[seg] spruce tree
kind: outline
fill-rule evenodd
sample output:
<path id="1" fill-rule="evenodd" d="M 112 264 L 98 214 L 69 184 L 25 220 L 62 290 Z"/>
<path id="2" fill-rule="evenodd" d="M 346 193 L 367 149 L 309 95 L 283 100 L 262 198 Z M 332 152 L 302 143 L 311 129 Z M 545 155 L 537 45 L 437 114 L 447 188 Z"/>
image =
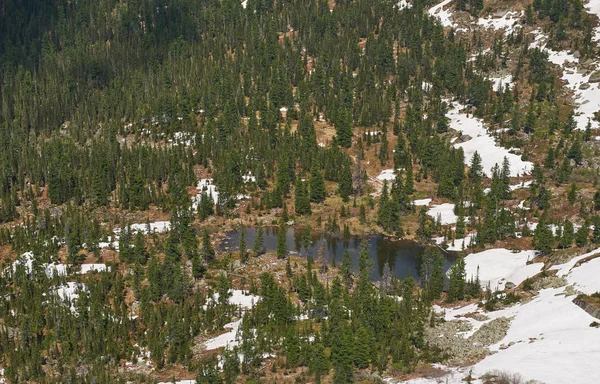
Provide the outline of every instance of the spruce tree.
<path id="1" fill-rule="evenodd" d="M 300 215 L 311 214 L 310 198 L 306 186 L 305 182 L 303 182 L 298 176 L 295 189 L 295 210 L 296 214 Z"/>
<path id="2" fill-rule="evenodd" d="M 286 231 L 285 222 L 281 220 L 278 228 L 276 253 L 278 259 L 284 259 L 287 255 L 286 235 Z"/>
<path id="3" fill-rule="evenodd" d="M 339 183 L 338 192 L 344 202 L 348 202 L 350 196 L 353 192 L 352 176 L 349 165 L 344 165 L 341 170 Z"/>
<path id="4" fill-rule="evenodd" d="M 323 175 L 319 169 L 316 165 L 316 162 L 313 162 L 313 166 L 311 170 L 310 183 L 310 202 L 320 203 L 324 201 L 326 196 L 325 182 L 324 181 Z"/>
<path id="5" fill-rule="evenodd" d="M 210 236 L 207 229 L 204 229 L 202 239 L 202 246 L 201 255 L 205 263 L 209 264 L 213 261 L 214 261 L 216 255 L 211 242 Z"/>
<path id="6" fill-rule="evenodd" d="M 338 113 L 335 123 L 336 133 L 337 139 L 340 146 L 344 148 L 348 148 L 351 146 L 353 133 L 352 132 L 352 116 L 351 111 L 343 107 Z"/>
<path id="7" fill-rule="evenodd" d="M 463 258 L 459 257 L 454 263 L 451 267 L 449 273 L 449 288 L 447 298 L 447 302 L 454 302 L 458 300 L 462 300 L 465 295 L 465 262 Z"/>

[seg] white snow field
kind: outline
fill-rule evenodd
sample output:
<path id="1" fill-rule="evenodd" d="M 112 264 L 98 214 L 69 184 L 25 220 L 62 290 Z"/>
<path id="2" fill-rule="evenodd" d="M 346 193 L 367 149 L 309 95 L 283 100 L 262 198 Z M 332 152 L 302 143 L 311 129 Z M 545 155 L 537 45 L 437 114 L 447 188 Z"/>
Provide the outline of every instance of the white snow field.
<path id="1" fill-rule="evenodd" d="M 77 273 L 82 274 L 86 274 L 90 272 L 98 272 L 109 271 L 112 269 L 104 264 L 97 263 L 95 264 L 82 264 L 81 267 L 81 271 Z"/>
<path id="2" fill-rule="evenodd" d="M 455 224 L 458 217 L 454 214 L 454 210 L 455 204 L 449 203 L 444 203 L 437 205 L 433 205 L 427 212 L 428 215 L 437 221 L 438 217 L 441 219 L 441 225 Z"/>
<path id="3" fill-rule="evenodd" d="M 524 280 L 535 275 L 541 271 L 544 263 L 535 263 L 527 265 L 527 262 L 535 257 L 536 251 L 525 251 L 515 252 L 502 248 L 498 249 L 492 249 L 476 253 L 472 253 L 465 257 L 465 269 L 467 279 L 475 278 L 479 271 L 479 278 L 483 287 L 489 285 L 492 290 L 503 289 L 507 282 L 511 282 L 517 285 L 521 284 Z"/>
<path id="4" fill-rule="evenodd" d="M 450 240 L 447 240 L 447 246 L 448 244 L 447 251 L 461 251 L 465 249 L 476 239 L 477 233 L 468 234 L 463 238 L 454 239 L 454 241 Z M 444 237 L 437 237 L 432 239 L 440 246 L 444 241 Z M 451 244 L 454 242 L 454 245 Z"/>
<path id="5" fill-rule="evenodd" d="M 413 203 L 416 206 L 427 206 L 431 203 L 432 199 L 430 198 L 424 198 L 426 199 L 422 199 L 414 200 Z"/>
<path id="6" fill-rule="evenodd" d="M 520 374 L 526 379 L 534 379 L 549 384 L 578 383 L 600 383 L 600 371 L 597 366 L 600 359 L 600 332 L 595 328 L 589 326 L 595 319 L 572 302 L 573 298 L 564 296 L 564 288 L 557 289 L 547 289 L 540 291 L 538 296 L 528 303 L 515 306 L 514 318 L 506 336 L 501 342 L 490 349 L 498 351 L 475 365 L 474 372 L 480 374 L 496 369 Z M 504 350 L 499 347 L 515 343 Z"/>
<path id="7" fill-rule="evenodd" d="M 449 9 L 449 5 L 453 0 L 444 0 L 444 1 L 436 5 L 429 9 L 428 13 L 433 16 L 437 17 L 440 21 L 441 25 L 444 27 L 454 27 L 454 24 L 451 19 L 452 14 Z"/>
<path id="8" fill-rule="evenodd" d="M 391 181 L 395 180 L 396 176 L 394 169 L 385 169 L 381 171 L 381 172 L 377 177 L 378 180 L 382 181 L 387 180 L 387 181 Z"/>
<path id="9" fill-rule="evenodd" d="M 500 92 L 504 91 L 504 90 L 507 85 L 509 89 L 513 89 L 513 84 L 512 75 L 508 74 L 509 75 L 499 76 L 492 76 L 487 78 L 493 83 L 493 90 Z"/>
<path id="10" fill-rule="evenodd" d="M 231 348 L 238 345 L 237 336 L 238 330 L 241 325 L 242 319 L 229 323 L 223 327 L 230 330 L 214 338 L 208 340 L 204 343 L 206 350 L 212 350 L 220 348 Z M 237 306 L 244 310 L 251 309 L 258 301 L 261 297 L 254 295 L 246 294 L 240 290 L 231 290 L 232 295 L 229 299 L 229 303 Z M 218 294 L 213 294 L 213 300 L 218 299 Z"/>
<path id="11" fill-rule="evenodd" d="M 494 138 L 490 136 L 482 120 L 461 112 L 462 106 L 457 103 L 451 103 L 451 108 L 446 116 L 450 119 L 450 127 L 453 129 L 471 137 L 468 141 L 453 145 L 457 148 L 463 148 L 465 156 L 465 163 L 470 166 L 473 155 L 477 151 L 482 160 L 483 171 L 487 177 L 491 176 L 491 169 L 497 164 L 501 167 L 506 156 L 510 163 L 510 176 L 515 177 L 530 173 L 533 168 L 533 163 L 527 161 L 523 161 L 520 156 L 510 153 L 508 149 L 500 146 L 496 143 Z"/>
<path id="12" fill-rule="evenodd" d="M 509 11 L 499 18 L 496 18 L 492 16 L 489 16 L 485 18 L 478 18 L 478 25 L 483 28 L 488 29 L 499 30 L 503 30 L 507 34 L 511 33 L 520 27 L 519 20 L 522 16 L 524 12 Z"/>
<path id="13" fill-rule="evenodd" d="M 586 294 L 592 294 L 596 292 L 600 292 L 600 258 L 596 258 L 581 264 L 580 266 L 573 268 L 567 276 L 569 283 L 573 284 L 575 289 Z"/>

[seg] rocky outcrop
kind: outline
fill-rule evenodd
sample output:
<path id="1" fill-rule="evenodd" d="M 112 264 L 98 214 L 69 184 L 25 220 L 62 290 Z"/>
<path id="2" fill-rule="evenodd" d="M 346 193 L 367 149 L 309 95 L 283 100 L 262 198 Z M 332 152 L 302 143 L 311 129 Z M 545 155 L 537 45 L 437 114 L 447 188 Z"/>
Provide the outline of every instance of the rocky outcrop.
<path id="1" fill-rule="evenodd" d="M 600 81 L 600 71 L 594 71 L 591 75 L 588 81 L 590 83 L 599 83 Z"/>
<path id="2" fill-rule="evenodd" d="M 547 276 L 537 280 L 533 284 L 533 288 L 538 291 L 542 289 L 553 288 L 559 288 L 565 286 L 567 283 L 566 279 L 562 277 L 552 276 Z"/>
<path id="3" fill-rule="evenodd" d="M 468 365 L 473 364 L 480 360 L 490 353 L 488 347 L 493 344 L 500 342 L 505 336 L 510 326 L 511 319 L 502 317 L 488 322 L 484 324 L 468 338 L 464 338 L 464 333 L 472 330 L 471 324 L 467 321 L 463 320 L 456 320 L 439 323 L 436 327 L 426 330 L 426 337 L 429 344 L 434 345 L 445 351 L 449 354 L 448 365 Z"/>
<path id="4" fill-rule="evenodd" d="M 577 305 L 583 309 L 586 312 L 592 316 L 598 319 L 600 319 L 600 305 L 589 302 L 585 300 L 585 296 L 580 295 L 573 300 L 573 303 Z"/>

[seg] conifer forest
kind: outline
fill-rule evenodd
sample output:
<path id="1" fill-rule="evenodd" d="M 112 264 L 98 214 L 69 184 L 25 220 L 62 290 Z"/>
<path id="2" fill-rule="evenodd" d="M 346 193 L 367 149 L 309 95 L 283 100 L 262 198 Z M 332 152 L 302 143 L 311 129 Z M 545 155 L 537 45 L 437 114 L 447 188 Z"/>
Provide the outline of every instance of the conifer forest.
<path id="1" fill-rule="evenodd" d="M 0 0 L 0 383 L 138 384 L 327 383 L 491 384 L 600 383 L 600 0 L 146 0 Z"/>

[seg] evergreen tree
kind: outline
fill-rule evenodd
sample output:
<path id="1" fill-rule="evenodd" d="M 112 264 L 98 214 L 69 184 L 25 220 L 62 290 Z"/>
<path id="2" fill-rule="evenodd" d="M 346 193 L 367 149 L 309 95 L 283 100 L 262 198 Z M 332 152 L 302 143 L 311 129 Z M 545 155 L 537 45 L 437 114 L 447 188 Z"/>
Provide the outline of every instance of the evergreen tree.
<path id="1" fill-rule="evenodd" d="M 242 224 L 239 231 L 240 231 L 239 255 L 241 263 L 246 263 L 248 259 L 248 254 L 246 242 L 246 229 L 244 225 Z"/>
<path id="2" fill-rule="evenodd" d="M 465 296 L 465 263 L 463 258 L 459 257 L 454 263 L 451 267 L 449 273 L 449 288 L 447 298 L 447 302 L 453 302 L 458 300 L 462 300 Z"/>
<path id="3" fill-rule="evenodd" d="M 444 273 L 443 269 L 444 265 L 444 258 L 437 248 L 429 247 L 425 250 L 421 264 L 421 284 L 426 291 L 429 299 L 439 299 L 444 287 Z"/>
<path id="4" fill-rule="evenodd" d="M 573 223 L 566 219 L 563 225 L 562 237 L 560 239 L 559 243 L 562 248 L 566 248 L 571 246 L 574 240 L 575 235 L 574 230 Z"/>
<path id="5" fill-rule="evenodd" d="M 262 224 L 259 223 L 259 224 L 257 228 L 257 233 L 253 248 L 253 251 L 255 255 L 260 255 L 264 253 L 264 232 Z"/>
<path id="6" fill-rule="evenodd" d="M 279 259 L 283 259 L 287 256 L 286 233 L 285 222 L 281 219 L 280 222 L 278 229 L 277 238 L 277 258 Z"/>
<path id="7" fill-rule="evenodd" d="M 310 186 L 310 202 L 320 203 L 324 201 L 326 196 L 326 191 L 325 184 L 323 176 L 321 172 L 316 165 L 316 161 L 311 169 Z"/>
<path id="8" fill-rule="evenodd" d="M 297 180 L 295 190 L 295 210 L 296 214 L 301 215 L 307 214 L 311 213 L 310 198 L 307 190 L 306 185 L 299 177 Z"/>
<path id="9" fill-rule="evenodd" d="M 352 132 L 352 114 L 348 109 L 342 108 L 338 113 L 335 123 L 336 133 L 338 142 L 341 147 L 348 148 L 351 146 L 353 133 Z"/>
<path id="10" fill-rule="evenodd" d="M 202 246 L 201 255 L 205 263 L 209 264 L 213 261 L 214 261 L 216 255 L 211 242 L 210 236 L 207 229 L 204 229 L 202 239 Z"/>
<path id="11" fill-rule="evenodd" d="M 349 165 L 344 165 L 341 170 L 339 183 L 338 192 L 344 202 L 348 202 L 350 196 L 353 192 L 352 177 Z"/>
<path id="12" fill-rule="evenodd" d="M 547 225 L 543 216 L 535 229 L 533 237 L 533 246 L 543 254 L 551 253 L 554 241 L 554 237 L 551 229 Z"/>

